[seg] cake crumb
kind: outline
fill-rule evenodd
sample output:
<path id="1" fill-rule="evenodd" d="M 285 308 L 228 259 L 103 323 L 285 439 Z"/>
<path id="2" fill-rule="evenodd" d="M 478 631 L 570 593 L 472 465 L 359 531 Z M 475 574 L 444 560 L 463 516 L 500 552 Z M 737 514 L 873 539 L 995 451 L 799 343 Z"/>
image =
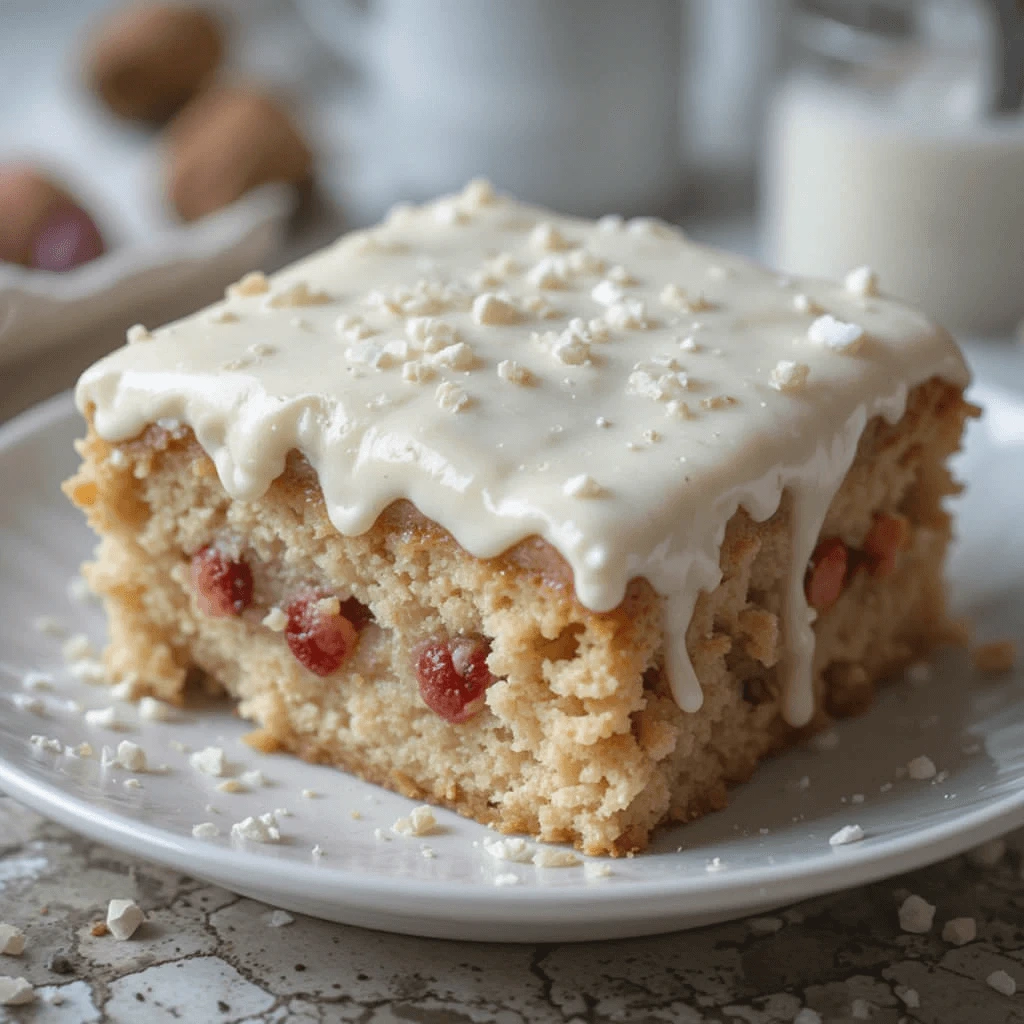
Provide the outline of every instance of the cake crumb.
<path id="1" fill-rule="evenodd" d="M 935 915 L 936 907 L 930 904 L 920 896 L 912 894 L 905 899 L 898 910 L 898 915 L 900 927 L 905 932 L 917 934 L 925 934 L 931 930 Z"/>
<path id="2" fill-rule="evenodd" d="M 263 294 L 269 291 L 269 281 L 264 273 L 259 271 L 254 271 L 245 275 L 238 281 L 228 286 L 226 290 L 227 297 L 248 297 Z"/>
<path id="3" fill-rule="evenodd" d="M 40 734 L 34 734 L 29 737 L 31 745 L 51 753 L 60 754 L 64 752 L 64 747 L 60 740 Z"/>
<path id="4" fill-rule="evenodd" d="M 220 830 L 218 826 L 211 822 L 203 822 L 195 825 L 191 828 L 191 833 L 194 838 L 203 839 L 210 839 L 215 838 L 220 835 Z"/>
<path id="5" fill-rule="evenodd" d="M 216 785 L 216 789 L 221 792 L 230 794 L 234 794 L 247 791 L 241 780 L 229 778 L 222 781 Z"/>
<path id="6" fill-rule="evenodd" d="M 918 992 L 912 988 L 897 985 L 894 990 L 895 994 L 908 1008 L 915 1009 L 920 1007 L 920 998 Z"/>
<path id="7" fill-rule="evenodd" d="M 870 297 L 878 294 L 878 276 L 870 267 L 865 265 L 853 269 L 845 276 L 844 287 L 849 292 L 860 297 Z"/>
<path id="8" fill-rule="evenodd" d="M 280 909 L 275 909 L 265 916 L 267 926 L 273 928 L 279 928 L 287 926 L 294 923 L 295 918 L 289 913 Z"/>
<path id="9" fill-rule="evenodd" d="M 789 360 L 780 360 L 771 371 L 770 382 L 773 388 L 780 391 L 796 391 L 805 387 L 810 373 L 809 365 Z"/>
<path id="10" fill-rule="evenodd" d="M 300 280 L 268 297 L 265 303 L 268 308 L 292 308 L 329 303 L 333 300 L 330 295 L 322 291 L 311 288 L 307 282 Z"/>
<path id="11" fill-rule="evenodd" d="M 128 740 L 122 740 L 118 745 L 115 757 L 115 763 L 126 770 L 134 772 L 147 772 L 147 758 L 144 750 L 137 744 Z"/>
<path id="12" fill-rule="evenodd" d="M 120 681 L 110 688 L 110 693 L 116 700 L 123 701 L 130 701 L 134 700 L 138 683 L 137 679 L 132 675 Z"/>
<path id="13" fill-rule="evenodd" d="M 265 615 L 261 621 L 262 625 L 275 632 L 282 632 L 285 628 L 288 622 L 288 617 L 284 611 L 278 607 L 274 607 Z"/>
<path id="14" fill-rule="evenodd" d="M 862 998 L 856 998 L 851 1002 L 850 1013 L 852 1019 L 857 1020 L 871 1020 L 872 1005 L 866 1000 Z"/>
<path id="15" fill-rule="evenodd" d="M 15 706 L 24 711 L 41 716 L 45 715 L 46 707 L 43 699 L 33 694 L 14 693 L 11 699 Z"/>
<path id="16" fill-rule="evenodd" d="M 936 776 L 936 768 L 933 761 L 925 755 L 921 755 L 912 759 L 907 765 L 907 771 L 911 779 L 918 781 L 923 781 L 931 779 Z"/>
<path id="17" fill-rule="evenodd" d="M 1013 640 L 1000 640 L 978 645 L 972 649 L 971 656 L 973 664 L 977 671 L 984 675 L 1000 675 L 1009 672 L 1014 668 L 1017 654 L 1016 645 Z"/>
<path id="18" fill-rule="evenodd" d="M 493 881 L 494 886 L 499 887 L 512 886 L 520 884 L 520 879 L 515 873 L 502 873 L 495 876 Z"/>
<path id="19" fill-rule="evenodd" d="M 52 677 L 45 673 L 34 670 L 30 670 L 21 677 L 21 685 L 24 689 L 35 692 L 44 691 L 50 691 L 54 689 L 54 685 Z"/>
<path id="20" fill-rule="evenodd" d="M 243 785 L 253 788 L 260 788 L 267 785 L 267 780 L 263 772 L 258 769 L 253 769 L 242 772 L 239 776 L 239 780 Z"/>
<path id="21" fill-rule="evenodd" d="M 58 620 L 52 616 L 45 615 L 34 618 L 32 624 L 34 629 L 41 634 L 57 638 L 64 638 L 67 634 L 67 628 Z M 84 641 L 88 646 L 88 639 L 81 634 L 77 634 L 73 639 Z"/>
<path id="22" fill-rule="evenodd" d="M 580 858 L 572 851 L 544 846 L 539 846 L 533 854 L 532 863 L 536 866 L 542 868 L 560 868 L 576 866 L 580 864 Z"/>
<path id="23" fill-rule="evenodd" d="M 802 293 L 797 293 L 793 299 L 793 308 L 798 312 L 813 315 L 817 315 L 823 312 L 822 306 L 807 295 Z"/>
<path id="24" fill-rule="evenodd" d="M 421 856 L 426 859 L 436 859 L 437 854 L 431 847 L 427 846 L 423 846 L 421 849 Z"/>
<path id="25" fill-rule="evenodd" d="M 128 344 L 136 344 L 140 342 L 152 340 L 153 334 L 147 327 L 140 323 L 136 323 L 126 330 L 126 340 Z"/>
<path id="26" fill-rule="evenodd" d="M 305 799 L 312 799 L 319 798 L 322 794 L 315 790 L 306 788 L 301 791 L 301 797 Z"/>
<path id="27" fill-rule="evenodd" d="M 318 860 L 325 856 L 325 852 L 320 844 L 315 844 L 311 851 L 311 855 L 313 858 Z"/>
<path id="28" fill-rule="evenodd" d="M 1000 969 L 989 974 L 986 979 L 986 984 L 991 988 L 1003 995 L 1010 997 L 1016 994 L 1017 988 L 1015 979 L 1004 970 Z"/>
<path id="29" fill-rule="evenodd" d="M 530 863 L 534 855 L 533 849 L 527 841 L 519 837 L 508 837 L 500 839 L 484 839 L 482 846 L 485 852 L 496 859 L 516 863 Z"/>
<path id="30" fill-rule="evenodd" d="M 808 329 L 808 337 L 811 342 L 842 354 L 856 354 L 862 346 L 865 338 L 864 329 L 859 325 L 842 321 L 829 314 L 824 314 L 813 321 Z"/>
<path id="31" fill-rule="evenodd" d="M 14 926 L 0 921 L 0 954 L 12 956 L 18 956 L 23 953 L 25 946 L 25 938 L 21 930 Z"/>
<path id="32" fill-rule="evenodd" d="M 225 774 L 226 762 L 224 750 L 219 747 L 210 746 L 190 754 L 189 759 L 190 766 L 197 771 L 214 776 L 221 776 Z"/>
<path id="33" fill-rule="evenodd" d="M 547 221 L 541 221 L 536 224 L 529 235 L 529 244 L 533 248 L 545 251 L 559 251 L 569 249 L 572 245 L 555 225 Z"/>
<path id="34" fill-rule="evenodd" d="M 444 381 L 436 387 L 435 398 L 439 407 L 445 412 L 458 413 L 469 407 L 472 401 L 467 392 L 458 384 L 452 381 Z"/>
<path id="35" fill-rule="evenodd" d="M 133 777 L 125 780 L 123 784 L 126 789 L 139 790 L 144 788 L 143 785 L 139 779 Z"/>
<path id="36" fill-rule="evenodd" d="M 27 1005 L 35 1000 L 35 989 L 25 978 L 21 977 L 0 976 L 0 1006 L 12 1006 Z"/>
<path id="37" fill-rule="evenodd" d="M 606 495 L 605 489 L 589 475 L 584 473 L 568 479 L 563 486 L 563 492 L 566 496 L 584 499 L 590 499 L 602 497 Z"/>
<path id="38" fill-rule="evenodd" d="M 68 663 L 94 658 L 96 656 L 96 652 L 86 634 L 78 633 L 72 635 L 62 644 L 61 651 L 63 659 Z M 58 626 L 60 633 L 54 633 L 52 629 L 42 630 L 53 635 L 63 635 L 63 627 Z M 41 628 L 38 624 L 41 620 L 37 620 L 37 628 Z"/>
<path id="39" fill-rule="evenodd" d="M 610 877 L 612 874 L 612 870 L 608 864 L 602 862 L 592 861 L 586 861 L 583 866 L 583 870 L 584 878 L 588 880 L 596 880 Z"/>
<path id="40" fill-rule="evenodd" d="M 510 325 L 518 322 L 521 317 L 519 310 L 509 301 L 494 293 L 486 292 L 475 297 L 472 306 L 473 319 L 476 323 L 483 326 L 489 326 Z"/>
<path id="41" fill-rule="evenodd" d="M 497 375 L 503 380 L 516 385 L 526 387 L 531 385 L 536 381 L 531 371 L 514 360 L 507 359 L 500 361 L 497 365 Z"/>
<path id="42" fill-rule="evenodd" d="M 280 841 L 281 835 L 273 816 L 268 814 L 259 817 L 249 816 L 240 821 L 233 824 L 231 828 L 231 838 L 239 840 L 262 843 L 276 843 Z"/>
<path id="43" fill-rule="evenodd" d="M 974 941 L 977 936 L 977 926 L 974 917 L 959 917 L 947 921 L 943 927 L 942 940 L 956 946 L 962 946 Z"/>
<path id="44" fill-rule="evenodd" d="M 857 824 L 844 826 L 829 837 L 829 844 L 834 847 L 846 845 L 864 840 L 865 834 L 861 826 Z"/>
<path id="45" fill-rule="evenodd" d="M 87 724 L 113 731 L 124 731 L 130 727 L 121 717 L 118 708 L 114 706 L 104 708 L 87 710 L 84 714 L 84 718 Z"/>
<path id="46" fill-rule="evenodd" d="M 116 940 L 121 941 L 128 940 L 145 920 L 145 914 L 133 900 L 121 899 L 113 899 L 109 902 L 106 919 L 106 927 Z"/>
<path id="47" fill-rule="evenodd" d="M 406 836 L 421 836 L 433 834 L 437 831 L 437 822 L 432 810 L 427 804 L 416 808 L 406 817 L 400 817 L 392 824 L 392 831 L 399 835 Z"/>
<path id="48" fill-rule="evenodd" d="M 173 708 L 165 702 L 149 696 L 144 696 L 140 699 L 138 707 L 140 718 L 151 721 L 167 722 L 175 719 L 175 713 Z"/>

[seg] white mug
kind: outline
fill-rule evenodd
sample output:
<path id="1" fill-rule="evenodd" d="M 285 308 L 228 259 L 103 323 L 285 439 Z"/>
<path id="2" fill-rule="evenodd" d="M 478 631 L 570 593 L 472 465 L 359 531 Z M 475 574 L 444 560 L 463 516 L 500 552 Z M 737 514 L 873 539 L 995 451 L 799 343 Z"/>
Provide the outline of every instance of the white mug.
<path id="1" fill-rule="evenodd" d="M 349 130 L 349 157 L 338 170 L 347 177 L 342 189 L 366 214 L 399 198 L 422 199 L 460 187 L 468 179 L 481 175 L 521 197 L 578 214 L 666 212 L 680 201 L 683 178 L 679 144 L 679 104 L 682 32 L 679 0 L 368 0 L 298 0 L 317 35 L 357 70 L 359 85 L 356 126 Z"/>

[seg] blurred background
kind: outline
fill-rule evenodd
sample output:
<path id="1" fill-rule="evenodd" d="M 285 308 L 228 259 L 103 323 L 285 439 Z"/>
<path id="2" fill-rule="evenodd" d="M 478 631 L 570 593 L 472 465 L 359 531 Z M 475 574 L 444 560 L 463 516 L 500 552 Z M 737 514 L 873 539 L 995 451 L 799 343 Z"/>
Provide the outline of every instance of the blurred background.
<path id="1" fill-rule="evenodd" d="M 63 384 L 138 321 L 153 325 L 210 301 L 246 269 L 274 269 L 353 227 L 372 222 L 397 200 L 423 200 L 481 175 L 523 198 L 582 215 L 656 213 L 683 224 L 694 238 L 730 247 L 791 272 L 835 277 L 864 262 L 878 270 L 884 290 L 909 300 L 963 335 L 1011 338 L 1024 313 L 1024 0 L 214 0 L 195 4 L 119 3 L 100 0 L 0 0 L 0 380 L 6 377 L 4 415 Z"/>

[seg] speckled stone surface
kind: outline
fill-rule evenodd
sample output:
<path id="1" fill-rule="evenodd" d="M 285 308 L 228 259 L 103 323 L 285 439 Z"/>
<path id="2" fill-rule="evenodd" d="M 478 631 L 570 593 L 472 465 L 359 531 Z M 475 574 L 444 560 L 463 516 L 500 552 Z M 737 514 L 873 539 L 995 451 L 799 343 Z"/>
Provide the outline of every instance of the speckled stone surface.
<path id="1" fill-rule="evenodd" d="M 818 899 L 764 917 L 653 938 L 571 945 L 475 944 L 394 936 L 300 917 L 272 927 L 271 908 L 79 838 L 5 798 L 0 798 L 0 920 L 19 926 L 27 938 L 23 956 L 0 956 L 0 975 L 22 975 L 37 988 L 34 1004 L 0 1011 L 0 1020 L 77 1024 L 81 1022 L 303 1022 L 561 1024 L 742 1022 L 811 1024 L 869 1020 L 884 1024 L 999 1024 L 1024 1021 L 1024 995 L 1000 995 L 985 979 L 1002 969 L 1024 990 L 1024 882 L 1021 871 L 1022 832 L 968 855 L 873 886 Z M 89 934 L 114 897 L 135 898 L 148 919 L 130 941 Z M 926 935 L 900 931 L 897 908 L 910 892 L 937 906 L 934 924 Z M 959 948 L 941 939 L 943 923 L 960 915 L 977 919 L 978 939 Z"/>

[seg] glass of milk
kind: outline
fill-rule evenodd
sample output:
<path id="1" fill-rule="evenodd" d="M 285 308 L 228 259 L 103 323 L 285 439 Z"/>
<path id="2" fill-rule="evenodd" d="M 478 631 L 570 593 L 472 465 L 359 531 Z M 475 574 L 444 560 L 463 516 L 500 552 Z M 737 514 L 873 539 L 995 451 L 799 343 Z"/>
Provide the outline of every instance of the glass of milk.
<path id="1" fill-rule="evenodd" d="M 875 268 L 885 292 L 910 301 L 947 326 L 976 334 L 1008 334 L 1024 316 L 1024 116 L 1019 112 L 995 116 L 989 111 L 996 86 L 994 22 L 981 0 L 884 1 L 811 0 L 798 6 L 794 23 L 795 64 L 773 98 L 768 117 L 763 187 L 763 237 L 767 259 L 785 271 L 835 277 L 862 263 Z"/>

